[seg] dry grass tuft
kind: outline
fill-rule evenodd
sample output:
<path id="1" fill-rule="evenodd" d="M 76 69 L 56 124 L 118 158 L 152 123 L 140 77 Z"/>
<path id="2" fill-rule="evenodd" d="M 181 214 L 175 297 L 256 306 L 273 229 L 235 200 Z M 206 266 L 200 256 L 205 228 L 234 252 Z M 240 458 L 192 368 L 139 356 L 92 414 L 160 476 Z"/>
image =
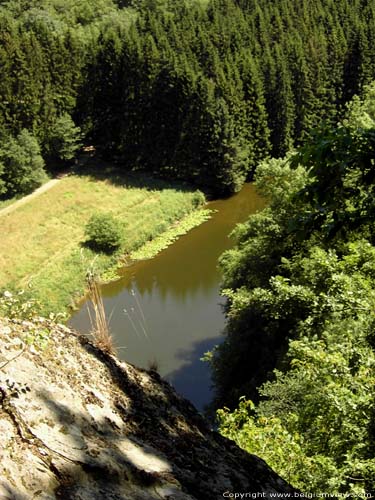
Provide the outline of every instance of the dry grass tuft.
<path id="1" fill-rule="evenodd" d="M 93 314 L 90 310 L 90 306 L 88 304 L 88 310 L 91 326 L 91 331 L 96 347 L 107 353 L 112 355 L 116 353 L 113 343 L 113 341 L 106 316 L 105 310 L 99 284 L 92 273 L 88 273 L 87 277 L 88 295 L 92 306 Z"/>

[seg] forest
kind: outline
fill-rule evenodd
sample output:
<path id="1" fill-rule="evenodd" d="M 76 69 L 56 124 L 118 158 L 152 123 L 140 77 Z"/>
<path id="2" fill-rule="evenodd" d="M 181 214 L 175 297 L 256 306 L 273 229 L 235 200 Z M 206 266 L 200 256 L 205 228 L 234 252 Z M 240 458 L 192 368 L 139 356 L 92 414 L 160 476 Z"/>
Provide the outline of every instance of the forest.
<path id="1" fill-rule="evenodd" d="M 268 156 L 281 157 L 302 141 L 312 128 L 321 122 L 334 123 L 343 115 L 346 102 L 372 79 L 375 64 L 374 23 L 375 4 L 365 0 L 347 1 L 320 0 L 315 2 L 288 0 L 269 2 L 265 0 L 223 0 L 176 2 L 164 0 L 130 1 L 93 0 L 88 2 L 49 0 L 8 0 L 0 4 L 0 62 L 3 76 L 0 83 L 0 187 L 3 198 L 29 191 L 43 180 L 44 171 L 70 160 L 82 140 L 92 142 L 107 157 L 111 157 L 127 170 L 145 169 L 167 178 L 181 178 L 194 183 L 216 196 L 229 194 L 239 189 L 244 181 L 251 178 L 258 162 Z"/>
<path id="2" fill-rule="evenodd" d="M 281 476 L 303 491 L 375 495 L 374 333 L 375 279 L 374 203 L 375 79 L 375 3 L 368 0 L 187 0 L 175 3 L 169 0 L 1 0 L 0 9 L 0 201 L 26 194 L 42 183 L 51 172 L 67 167 L 83 144 L 93 144 L 100 155 L 115 162 L 119 170 L 136 173 L 142 170 L 161 178 L 188 181 L 214 198 L 231 195 L 252 179 L 269 205 L 235 230 L 236 246 L 220 259 L 228 320 L 225 341 L 209 355 L 214 379 L 220 431 L 249 451 L 263 457 Z"/>
<path id="3" fill-rule="evenodd" d="M 375 482 L 374 436 L 375 428 L 374 399 L 375 367 L 374 344 L 375 269 L 374 208 L 375 83 L 365 88 L 364 97 L 352 99 L 343 122 L 334 127 L 317 129 L 298 151 L 282 159 L 273 159 L 262 162 L 256 172 L 256 186 L 269 201 L 268 207 L 236 228 L 237 247 L 221 256 L 227 305 L 228 322 L 226 340 L 210 355 L 216 383 L 216 406 L 225 408 L 218 413 L 222 432 L 250 451 L 259 454 L 290 482 L 305 491 L 345 493 L 361 497 L 374 494 Z M 236 406 L 240 399 L 239 407 L 232 412 L 227 408 Z"/>

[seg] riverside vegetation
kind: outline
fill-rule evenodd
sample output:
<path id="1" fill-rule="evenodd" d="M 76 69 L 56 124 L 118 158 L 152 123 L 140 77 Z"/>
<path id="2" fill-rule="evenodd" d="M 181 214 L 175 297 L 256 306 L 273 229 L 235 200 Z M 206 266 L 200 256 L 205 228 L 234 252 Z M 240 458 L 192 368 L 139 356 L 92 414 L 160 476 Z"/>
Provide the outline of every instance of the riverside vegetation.
<path id="1" fill-rule="evenodd" d="M 362 96 L 352 101 L 344 122 L 333 128 L 319 130 L 295 153 L 287 158 L 263 162 L 257 169 L 257 187 L 269 201 L 269 206 L 261 213 L 254 215 L 236 230 L 237 247 L 221 257 L 227 306 L 228 322 L 226 339 L 211 356 L 217 393 L 217 406 L 235 407 L 241 395 L 240 405 L 231 412 L 228 408 L 218 412 L 221 432 L 249 451 L 261 456 L 293 485 L 307 492 L 327 492 L 334 497 L 344 493 L 362 497 L 375 495 L 375 413 L 374 407 L 375 366 L 374 339 L 375 317 L 375 236 L 373 223 L 375 212 L 375 84 L 371 84 Z"/>
<path id="2" fill-rule="evenodd" d="M 0 62 L 3 69 L 0 85 L 0 197 L 3 202 L 28 192 L 45 180 L 46 173 L 65 168 L 83 142 L 91 140 L 105 158 L 112 158 L 123 173 L 146 171 L 166 178 L 188 180 L 216 195 L 228 194 L 239 189 L 244 181 L 251 177 L 258 162 L 269 155 L 284 155 L 292 146 L 300 143 L 313 126 L 324 120 L 331 122 L 342 116 L 347 101 L 371 79 L 375 66 L 375 7 L 372 2 L 322 1 L 315 2 L 288 0 L 272 3 L 262 0 L 222 0 L 174 2 L 167 0 L 123 1 L 93 0 L 83 3 L 72 0 L 62 3 L 58 0 L 5 0 L 0 4 Z M 7 242 L 3 260 L 1 285 L 26 285 L 34 275 L 36 293 L 51 286 L 51 296 L 65 295 L 49 306 L 60 308 L 77 289 L 75 277 L 82 274 L 87 262 L 80 255 L 95 258 L 87 249 L 71 253 L 80 230 L 73 223 L 85 209 L 79 205 L 86 199 L 84 189 L 75 209 L 62 215 L 65 206 L 61 198 L 56 206 L 32 205 L 34 211 L 47 210 L 55 222 L 44 230 L 45 249 L 31 247 L 30 240 L 39 241 L 40 231 L 30 237 L 19 237 L 20 220 L 14 215 L 8 220 L 13 222 L 3 229 Z M 134 239 L 148 240 L 141 227 L 138 236 L 129 233 L 128 250 L 135 249 Z M 35 226 L 26 208 L 20 214 L 29 230 Z M 41 267 L 51 253 L 55 256 L 48 265 L 48 272 L 60 278 L 56 281 Z M 72 232 L 61 226 L 61 216 L 73 220 Z M 98 196 L 90 202 L 99 211 L 107 211 Z M 95 259 L 98 266 L 109 257 L 101 255 Z M 41 294 L 42 302 L 50 300 L 49 294 Z M 32 252 L 38 272 L 34 272 Z"/>
<path id="3" fill-rule="evenodd" d="M 33 199 L 0 219 L 2 234 L 0 245 L 0 287 L 9 290 L 24 289 L 27 295 L 40 301 L 44 313 L 64 311 L 74 297 L 78 298 L 83 293 L 87 270 L 91 268 L 104 279 L 115 277 L 115 270 L 121 260 L 132 251 L 137 250 L 137 258 L 148 257 L 141 251 L 143 245 L 162 233 L 173 234 L 176 230 L 175 222 L 179 220 L 184 227 L 187 215 L 191 224 L 186 230 L 206 219 L 208 211 L 197 209 L 204 201 L 203 194 L 185 187 L 171 184 L 142 175 L 135 177 L 107 173 L 103 174 L 104 164 L 100 173 L 89 175 L 73 175 L 64 178 L 50 190 Z M 85 226 L 93 215 L 99 213 L 106 214 L 116 220 L 121 236 L 118 247 L 113 253 L 97 252 L 86 244 Z"/>

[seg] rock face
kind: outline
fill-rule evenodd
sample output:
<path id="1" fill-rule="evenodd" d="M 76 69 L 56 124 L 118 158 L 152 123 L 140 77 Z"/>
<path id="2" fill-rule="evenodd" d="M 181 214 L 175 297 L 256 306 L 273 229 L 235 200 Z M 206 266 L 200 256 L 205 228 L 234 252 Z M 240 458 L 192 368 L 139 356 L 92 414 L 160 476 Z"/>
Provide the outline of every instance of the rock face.
<path id="1" fill-rule="evenodd" d="M 41 319 L 34 323 L 0 320 L 0 499 L 52 499 L 109 500 L 113 499 L 146 500 L 159 499 L 180 500 L 234 498 L 235 493 L 247 493 L 241 498 L 269 498 L 274 492 L 293 493 L 293 489 L 281 479 L 260 459 L 241 450 L 232 442 L 211 431 L 208 425 L 192 405 L 180 396 L 156 373 L 138 369 L 98 350 L 90 343 L 65 327 Z M 49 332 L 49 340 L 47 348 L 30 347 L 23 342 L 25 338 L 41 339 Z"/>

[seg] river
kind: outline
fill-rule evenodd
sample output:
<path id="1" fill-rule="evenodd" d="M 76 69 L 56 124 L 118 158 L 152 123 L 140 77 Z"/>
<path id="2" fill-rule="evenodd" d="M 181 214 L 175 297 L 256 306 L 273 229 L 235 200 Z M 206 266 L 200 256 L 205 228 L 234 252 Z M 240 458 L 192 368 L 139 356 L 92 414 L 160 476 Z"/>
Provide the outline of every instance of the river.
<path id="1" fill-rule="evenodd" d="M 225 322 L 222 306 L 225 300 L 220 296 L 220 272 L 217 266 L 218 259 L 222 252 L 232 247 L 234 242 L 228 235 L 238 222 L 246 220 L 249 215 L 264 206 L 264 202 L 255 192 L 253 184 L 246 184 L 240 192 L 230 198 L 209 203 L 207 207 L 215 211 L 211 219 L 183 236 L 172 245 L 152 259 L 138 262 L 122 270 L 120 279 L 102 287 L 103 299 L 115 344 L 118 348 L 119 358 L 145 368 L 155 364 L 159 373 L 200 410 L 211 400 L 211 388 L 209 366 L 200 360 L 203 354 L 222 341 Z M 69 325 L 83 333 L 88 333 L 90 326 L 86 303 L 82 302 L 80 309 L 71 317 Z"/>

